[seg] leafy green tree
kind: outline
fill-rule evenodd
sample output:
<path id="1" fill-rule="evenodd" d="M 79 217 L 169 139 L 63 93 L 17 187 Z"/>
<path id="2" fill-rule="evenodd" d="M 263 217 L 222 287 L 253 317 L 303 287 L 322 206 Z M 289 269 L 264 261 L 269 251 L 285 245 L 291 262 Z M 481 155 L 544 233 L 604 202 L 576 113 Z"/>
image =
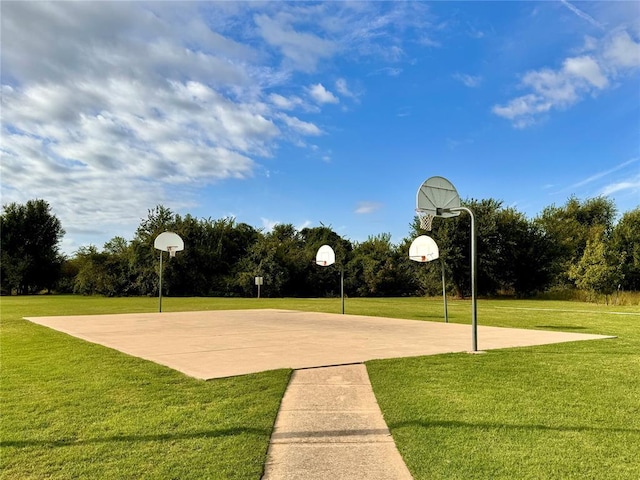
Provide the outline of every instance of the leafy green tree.
<path id="1" fill-rule="evenodd" d="M 493 248 L 493 255 L 496 260 L 496 268 L 494 272 L 500 290 L 506 293 L 512 293 L 519 297 L 525 297 L 546 290 L 552 279 L 551 271 L 549 265 L 551 258 L 551 247 L 542 231 L 534 222 L 529 220 L 521 213 L 511 208 L 498 210 L 496 219 L 497 241 Z"/>
<path id="2" fill-rule="evenodd" d="M 267 297 L 300 296 L 302 281 L 306 264 L 302 240 L 299 233 L 292 224 L 277 224 L 270 233 L 262 234 L 248 250 L 246 259 L 242 263 L 239 278 L 244 282 L 245 294 L 252 294 L 254 288 L 253 283 L 255 276 L 263 276 L 264 284 L 260 294 Z"/>
<path id="3" fill-rule="evenodd" d="M 442 294 L 442 286 L 441 279 L 442 271 L 440 262 L 444 260 L 445 266 L 445 274 L 447 278 L 447 291 L 451 292 L 453 288 L 450 279 L 450 270 L 446 263 L 446 252 L 438 245 L 440 252 L 440 260 L 429 262 L 425 264 L 413 261 L 409 259 L 408 254 L 411 243 L 420 235 L 427 235 L 435 239 L 434 231 L 426 231 L 421 228 L 419 217 L 415 216 L 410 226 L 409 237 L 402 240 L 398 247 L 403 255 L 401 262 L 407 271 L 408 280 L 407 285 L 407 294 L 412 295 L 422 295 L 433 296 Z M 443 232 L 444 226 L 440 225 L 440 238 L 445 235 Z"/>
<path id="4" fill-rule="evenodd" d="M 136 266 L 132 281 L 132 287 L 138 294 L 147 295 L 158 295 L 159 275 L 159 252 L 155 250 L 153 245 L 156 237 L 163 231 L 175 231 L 175 215 L 169 208 L 159 205 L 148 211 L 147 218 L 142 220 L 131 243 L 131 261 Z M 163 287 L 170 285 L 171 281 L 165 282 Z M 167 265 L 167 270 L 171 271 L 171 265 Z"/>
<path id="5" fill-rule="evenodd" d="M 551 279 L 547 263 L 550 253 L 546 239 L 541 229 L 519 212 L 512 208 L 502 208 L 502 202 L 493 199 L 467 200 L 461 202 L 473 211 L 476 218 L 477 240 L 478 294 L 491 295 L 500 292 L 525 296 L 545 289 Z M 470 234 L 470 216 L 463 212 L 460 216 L 447 219 L 435 218 L 432 224 L 432 231 L 428 232 L 422 230 L 417 216 L 411 225 L 411 239 L 405 240 L 404 251 L 408 251 L 410 242 L 419 235 L 429 235 L 435 240 L 439 247 L 441 257 L 444 262 L 448 288 L 461 297 L 470 294 Z M 418 282 L 420 292 L 435 296 L 441 292 L 441 266 L 434 263 L 426 268 L 418 264 L 414 268 L 414 275 Z"/>
<path id="6" fill-rule="evenodd" d="M 457 296 L 462 297 L 471 295 L 471 220 L 468 213 L 464 212 L 459 216 L 447 219 L 437 218 L 433 222 L 431 236 L 439 246 L 440 254 L 445 262 L 447 276 Z M 476 222 L 477 244 L 477 286 L 479 295 L 494 294 L 500 287 L 500 264 L 496 252 L 499 240 L 499 234 L 497 226 L 497 214 L 501 207 L 501 202 L 493 199 L 480 200 L 463 200 L 462 204 L 474 212 Z"/>
<path id="7" fill-rule="evenodd" d="M 569 269 L 569 278 L 575 281 L 577 287 L 590 293 L 593 299 L 597 300 L 597 295 L 604 295 L 608 304 L 608 296 L 614 292 L 622 278 L 622 266 L 619 260 L 619 256 L 612 252 L 608 247 L 604 233 L 604 229 L 594 231 L 591 238 L 588 240 L 581 259 Z"/>
<path id="8" fill-rule="evenodd" d="M 340 296 L 340 271 L 345 268 L 351 257 L 353 249 L 351 242 L 341 237 L 329 227 L 323 225 L 319 227 L 305 228 L 299 231 L 304 250 L 304 280 L 303 295 L 308 296 Z M 318 249 L 325 244 L 331 246 L 336 255 L 336 264 L 327 268 L 315 265 L 315 259 Z"/>
<path id="9" fill-rule="evenodd" d="M 133 251 L 131 246 L 127 240 L 117 235 L 103 245 L 103 255 L 105 256 L 104 265 L 108 273 L 109 284 L 102 293 L 109 296 L 121 296 L 136 295 L 140 294 L 135 287 L 135 265 L 133 262 Z"/>
<path id="10" fill-rule="evenodd" d="M 225 296 L 243 293 L 235 281 L 236 270 L 240 260 L 247 254 L 248 250 L 258 239 L 258 231 L 244 223 L 237 224 L 233 218 L 225 218 L 217 220 L 207 219 L 197 219 L 187 214 L 184 218 L 175 216 L 175 232 L 181 236 L 185 243 L 185 250 L 172 259 L 167 270 L 167 279 L 173 295 Z"/>
<path id="11" fill-rule="evenodd" d="M 256 268 L 256 276 L 262 276 L 264 280 L 264 284 L 263 295 L 273 297 L 280 297 L 285 296 L 290 279 L 291 273 L 286 266 L 287 261 L 286 256 L 290 248 L 290 243 L 296 243 L 295 232 L 292 225 L 276 225 L 272 232 L 267 233 L 251 252 Z"/>
<path id="12" fill-rule="evenodd" d="M 77 258 L 75 256 L 71 258 L 66 258 L 62 261 L 60 276 L 55 286 L 55 291 L 59 293 L 66 294 L 74 293 L 75 281 L 80 269 L 80 265 Z"/>
<path id="13" fill-rule="evenodd" d="M 408 271 L 402 267 L 401 257 L 402 253 L 391 244 L 391 236 L 388 232 L 373 236 L 369 236 L 367 240 L 354 246 L 353 255 L 347 266 L 345 276 L 345 288 L 357 296 L 397 296 L 406 294 L 406 283 Z"/>
<path id="14" fill-rule="evenodd" d="M 635 209 L 625 213 L 615 227 L 612 233 L 611 244 L 612 249 L 620 259 L 623 278 L 621 285 L 625 290 L 629 290 L 640 291 L 640 206 Z"/>
<path id="15" fill-rule="evenodd" d="M 134 287 L 134 270 L 131 261 L 131 250 L 126 240 L 121 237 L 116 237 L 106 242 L 102 251 L 98 251 L 97 247 L 91 245 L 82 247 L 76 252 L 71 264 L 77 270 L 73 283 L 73 292 L 86 295 L 98 294 L 108 296 L 123 296 L 139 294 Z"/>
<path id="16" fill-rule="evenodd" d="M 106 265 L 108 255 L 98 251 L 97 247 L 93 245 L 80 247 L 75 254 L 75 260 L 78 267 L 78 272 L 75 277 L 74 286 L 74 293 L 86 295 L 101 294 L 108 294 L 111 286 L 108 271 Z"/>
<path id="17" fill-rule="evenodd" d="M 599 197 L 580 201 L 573 195 L 567 201 L 565 205 L 561 207 L 552 206 L 545 208 L 540 216 L 536 219 L 536 223 L 543 232 L 551 248 L 551 254 L 549 260 L 549 266 L 556 285 L 563 286 L 571 286 L 575 284 L 569 277 L 569 268 L 580 260 L 586 247 L 587 241 L 595 230 L 601 230 L 607 238 L 613 229 L 616 212 L 615 203 L 606 197 Z"/>
<path id="18" fill-rule="evenodd" d="M 4 206 L 0 219 L 1 268 L 0 273 L 2 289 L 9 293 L 14 291 L 18 294 L 36 293 L 44 289 L 50 290 L 58 280 L 63 259 L 59 251 L 59 244 L 65 232 L 58 218 L 52 214 L 49 204 L 45 200 L 37 199 L 29 201 L 25 204 L 12 203 Z"/>

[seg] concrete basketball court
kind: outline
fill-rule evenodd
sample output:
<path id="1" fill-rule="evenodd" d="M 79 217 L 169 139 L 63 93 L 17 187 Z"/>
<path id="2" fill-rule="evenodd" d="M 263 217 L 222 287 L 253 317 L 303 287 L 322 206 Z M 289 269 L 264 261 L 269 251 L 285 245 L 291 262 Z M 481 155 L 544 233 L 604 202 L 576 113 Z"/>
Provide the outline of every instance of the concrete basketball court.
<path id="1" fill-rule="evenodd" d="M 296 369 L 357 363 L 378 359 L 430 355 L 454 352 L 468 352 L 471 348 L 471 325 L 352 315 L 347 315 L 275 309 L 148 313 L 82 316 L 31 317 L 27 320 L 109 348 L 164 365 L 199 379 L 220 378 L 283 368 Z M 493 327 L 478 325 L 478 349 L 486 350 L 609 338 L 601 335 Z"/>

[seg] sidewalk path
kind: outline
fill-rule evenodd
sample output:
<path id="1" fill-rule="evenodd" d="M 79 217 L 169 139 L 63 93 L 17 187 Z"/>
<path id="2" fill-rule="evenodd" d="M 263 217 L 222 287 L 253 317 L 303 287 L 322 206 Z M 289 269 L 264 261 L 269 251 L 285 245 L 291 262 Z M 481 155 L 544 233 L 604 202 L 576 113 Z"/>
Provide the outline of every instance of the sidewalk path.
<path id="1" fill-rule="evenodd" d="M 408 480 L 412 478 L 397 449 L 383 418 L 372 389 L 365 366 L 361 364 L 315 368 L 294 371 L 280 408 L 271 440 L 263 480 Z"/>

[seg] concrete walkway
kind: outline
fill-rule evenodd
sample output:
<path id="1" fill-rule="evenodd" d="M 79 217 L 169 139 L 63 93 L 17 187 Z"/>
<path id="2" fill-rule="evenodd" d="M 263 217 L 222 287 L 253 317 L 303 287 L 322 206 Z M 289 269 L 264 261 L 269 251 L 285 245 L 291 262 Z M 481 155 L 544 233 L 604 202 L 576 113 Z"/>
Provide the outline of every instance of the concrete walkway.
<path id="1" fill-rule="evenodd" d="M 385 422 L 371 387 L 366 369 L 363 364 L 316 368 L 295 371 L 283 399 L 271 440 L 263 480 L 408 480 L 413 479 L 397 449 Z"/>

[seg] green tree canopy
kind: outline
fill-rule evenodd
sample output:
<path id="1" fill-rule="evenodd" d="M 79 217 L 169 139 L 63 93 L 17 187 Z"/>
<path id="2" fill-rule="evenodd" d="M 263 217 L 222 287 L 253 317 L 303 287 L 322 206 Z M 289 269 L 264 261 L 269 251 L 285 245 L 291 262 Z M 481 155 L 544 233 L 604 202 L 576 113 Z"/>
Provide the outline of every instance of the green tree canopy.
<path id="1" fill-rule="evenodd" d="M 616 212 L 615 204 L 612 200 L 605 197 L 592 198 L 581 201 L 572 195 L 562 207 L 551 206 L 544 209 L 542 213 L 536 220 L 537 226 L 542 230 L 552 249 L 549 267 L 552 271 L 555 284 L 560 285 L 573 285 L 572 281 L 568 274 L 571 266 L 576 264 L 582 257 L 588 240 L 595 230 L 599 230 L 607 238 L 613 230 Z"/>
<path id="2" fill-rule="evenodd" d="M 615 291 L 622 278 L 622 267 L 619 256 L 608 247 L 604 233 L 604 229 L 594 231 L 588 240 L 582 256 L 578 262 L 570 267 L 569 272 L 569 278 L 575 281 L 577 287 L 588 292 L 592 295 L 593 299 L 597 300 L 597 295 L 605 295 L 606 298 Z"/>
<path id="3" fill-rule="evenodd" d="M 615 227 L 611 239 L 611 247 L 616 253 L 620 260 L 623 277 L 622 282 L 622 287 L 626 290 L 631 290 L 640 291 L 640 207 L 625 213 Z"/>
<path id="4" fill-rule="evenodd" d="M 58 218 L 52 214 L 49 204 L 43 199 L 30 200 L 25 204 L 12 203 L 4 206 L 0 217 L 1 269 L 1 281 L 3 290 L 9 293 L 14 291 L 18 294 L 35 293 L 44 289 L 51 289 L 58 279 L 63 258 L 59 251 L 59 243 L 65 233 Z"/>

